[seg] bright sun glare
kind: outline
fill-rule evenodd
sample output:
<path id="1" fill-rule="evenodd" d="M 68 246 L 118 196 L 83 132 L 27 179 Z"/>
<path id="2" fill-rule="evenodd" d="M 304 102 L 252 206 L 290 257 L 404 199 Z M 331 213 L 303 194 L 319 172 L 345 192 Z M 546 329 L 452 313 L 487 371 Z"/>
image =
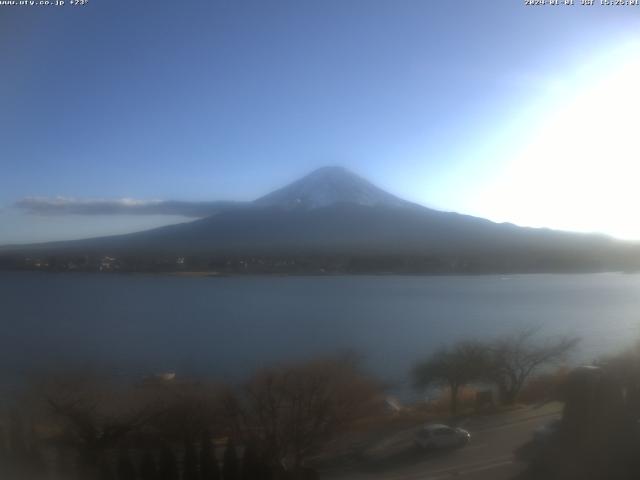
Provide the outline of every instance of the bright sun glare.
<path id="1" fill-rule="evenodd" d="M 640 219 L 637 214 L 637 206 L 640 202 L 640 169 L 638 153 L 640 102 L 640 42 L 634 42 L 624 47 L 624 55 L 617 55 L 616 65 L 603 67 L 600 73 L 581 80 L 584 87 L 571 86 L 573 93 L 563 96 L 563 101 L 548 112 L 523 136 L 528 137 L 492 187 L 486 191 L 482 199 L 484 206 L 498 213 L 492 217 L 502 220 L 513 219 L 519 224 L 588 232 L 597 231 L 628 239 L 640 239 Z"/>

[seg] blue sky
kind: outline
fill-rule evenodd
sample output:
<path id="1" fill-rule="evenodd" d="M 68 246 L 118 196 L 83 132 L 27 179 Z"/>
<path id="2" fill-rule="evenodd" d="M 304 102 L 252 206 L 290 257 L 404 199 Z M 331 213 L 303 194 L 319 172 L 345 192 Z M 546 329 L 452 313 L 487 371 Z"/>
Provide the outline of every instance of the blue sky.
<path id="1" fill-rule="evenodd" d="M 23 198 L 174 200 L 249 200 L 323 165 L 342 164 L 391 192 L 429 206 L 527 225 L 606 233 L 625 238 L 640 238 L 640 224 L 633 224 L 635 149 L 630 137 L 639 96 L 640 7 L 524 6 L 524 2 L 511 0 L 444 2 L 417 0 L 227 1 L 147 2 L 92 0 L 84 7 L 0 7 L 0 244 L 80 237 L 137 230 L 186 218 L 161 215 L 35 215 L 13 206 Z"/>

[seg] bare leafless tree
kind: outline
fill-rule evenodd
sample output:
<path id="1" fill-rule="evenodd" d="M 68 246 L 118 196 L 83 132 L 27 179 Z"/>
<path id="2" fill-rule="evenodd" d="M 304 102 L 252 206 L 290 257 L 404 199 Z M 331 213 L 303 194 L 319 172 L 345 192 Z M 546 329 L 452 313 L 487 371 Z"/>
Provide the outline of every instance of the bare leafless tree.
<path id="1" fill-rule="evenodd" d="M 358 419 L 371 413 L 380 398 L 377 385 L 359 372 L 354 364 L 342 358 L 331 358 L 288 367 L 264 370 L 256 374 L 250 381 L 242 393 L 242 398 L 233 403 L 234 413 L 241 424 L 241 429 L 254 437 L 262 447 L 262 453 L 273 463 L 290 462 L 293 469 L 299 468 L 306 457 L 317 450 L 335 435 Z"/>
<path id="2" fill-rule="evenodd" d="M 455 415 L 458 410 L 458 398 L 460 389 L 470 383 L 482 379 L 486 371 L 487 359 L 487 347 L 479 342 L 467 341 L 461 341 L 450 347 L 439 349 L 428 358 L 414 367 L 413 372 L 414 384 L 420 388 L 426 388 L 432 386 L 445 386 L 449 388 L 450 394 L 450 412 Z"/>
<path id="3" fill-rule="evenodd" d="M 486 377 L 497 385 L 501 401 L 506 404 L 511 404 L 515 402 L 519 393 L 531 375 L 542 367 L 563 361 L 579 342 L 579 338 L 569 337 L 564 337 L 552 339 L 540 339 L 537 328 L 527 328 L 499 338 L 488 344 L 489 362 Z"/>
<path id="4" fill-rule="evenodd" d="M 220 430 L 227 430 L 229 422 L 224 419 L 224 400 L 227 395 L 227 387 L 219 383 L 205 379 L 191 378 L 174 378 L 169 380 L 159 379 L 152 379 L 146 382 L 138 388 L 139 394 L 144 396 L 148 404 L 152 405 L 157 414 L 147 423 L 147 430 L 150 435 L 165 441 L 182 443 L 186 441 L 193 442 L 200 438 L 203 431 L 213 429 L 221 434 Z"/>
<path id="5" fill-rule="evenodd" d="M 50 413 L 51 425 L 55 425 L 59 433 L 57 437 L 59 444 L 65 445 L 75 453 L 81 473 L 89 479 L 107 464 L 107 452 L 116 448 L 129 434 L 138 430 L 158 414 L 151 404 L 139 397 L 134 389 L 126 389 L 104 377 L 85 375 L 70 375 L 49 379 L 45 384 L 37 387 L 46 408 Z"/>

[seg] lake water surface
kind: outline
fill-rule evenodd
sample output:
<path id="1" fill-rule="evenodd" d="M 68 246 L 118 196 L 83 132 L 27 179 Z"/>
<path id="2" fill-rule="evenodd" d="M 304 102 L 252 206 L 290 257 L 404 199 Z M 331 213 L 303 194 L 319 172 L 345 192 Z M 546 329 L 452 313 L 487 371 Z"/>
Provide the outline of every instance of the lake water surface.
<path id="1" fill-rule="evenodd" d="M 12 273 L 0 273 L 0 373 L 6 379 L 45 367 L 96 366 L 115 368 L 124 373 L 142 374 L 170 370 L 181 372 L 213 374 L 229 380 L 239 380 L 259 366 L 341 350 L 355 350 L 364 356 L 365 368 L 398 386 L 406 382 L 411 364 L 440 345 L 464 337 L 487 338 L 525 326 L 540 326 L 544 335 L 580 335 L 583 339 L 579 354 L 585 360 L 628 345 L 640 337 L 640 275 L 610 274 L 584 275 L 438 276 L 237 277 L 219 278 L 188 278 L 149 275 Z"/>

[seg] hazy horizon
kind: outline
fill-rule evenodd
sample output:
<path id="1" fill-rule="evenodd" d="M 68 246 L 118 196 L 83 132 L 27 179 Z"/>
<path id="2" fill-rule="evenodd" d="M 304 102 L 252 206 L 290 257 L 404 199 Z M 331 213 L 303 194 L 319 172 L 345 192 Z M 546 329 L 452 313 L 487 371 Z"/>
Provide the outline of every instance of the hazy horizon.
<path id="1" fill-rule="evenodd" d="M 638 122 L 640 101 L 640 0 L 401 0 L 155 0 L 0 0 L 0 317 L 4 320 L 0 346 L 0 478 L 10 480 L 175 480 L 415 480 L 419 478 L 635 480 L 640 477 L 640 328 L 640 252 Z"/>
<path id="2" fill-rule="evenodd" d="M 640 63 L 636 54 L 640 41 L 640 9 L 587 6 L 532 8 L 510 0 L 485 3 L 365 2 L 195 2 L 179 10 L 174 3 L 155 2 L 154 9 L 119 1 L 93 2 L 81 8 L 4 8 L 0 35 L 5 88 L 0 91 L 0 131 L 4 132 L 0 194 L 0 245 L 90 237 L 136 231 L 189 220 L 181 215 L 127 215 L 125 206 L 156 201 L 181 202 L 242 201 L 255 199 L 326 164 L 341 164 L 392 194 L 431 208 L 462 213 L 516 225 L 601 233 L 624 239 L 640 239 L 640 223 L 633 222 L 636 190 L 635 114 L 640 108 Z M 124 206 L 118 214 L 35 215 L 17 205 L 29 198 L 83 203 L 107 200 Z"/>
<path id="3" fill-rule="evenodd" d="M 115 217 L 119 223 L 115 226 L 107 226 L 108 230 L 103 233 L 86 234 L 75 237 L 63 236 L 41 242 L 65 240 L 78 240 L 131 233 L 148 230 L 163 226 L 184 223 L 207 217 L 211 214 L 205 212 L 226 199 L 217 199 L 209 202 L 205 201 L 189 202 L 190 201 L 118 199 L 90 199 L 27 197 L 16 204 L 16 208 L 23 210 L 25 215 L 55 222 L 67 219 L 80 218 L 90 219 L 94 218 Z M 245 201 L 235 201 L 239 204 L 250 203 L 291 184 L 287 184 Z M 339 165 L 331 165 L 317 168 L 301 178 L 305 179 L 316 172 L 328 168 L 339 168 L 363 177 Z M 39 243 L 41 241 L 0 244 L 0 246 L 23 245 Z M 588 235 L 603 235 L 617 238 L 601 232 L 574 232 Z M 507 221 L 495 223 L 509 223 L 522 227 L 547 229 L 547 227 L 532 227 Z M 435 209 L 440 211 L 464 214 L 464 212 L 454 212 L 444 209 Z M 558 231 L 573 232 L 569 230 L 554 229 Z M 96 228 L 89 222 L 89 228 Z M 394 195 L 403 200 L 402 195 Z M 421 205 L 430 209 L 427 205 Z"/>

